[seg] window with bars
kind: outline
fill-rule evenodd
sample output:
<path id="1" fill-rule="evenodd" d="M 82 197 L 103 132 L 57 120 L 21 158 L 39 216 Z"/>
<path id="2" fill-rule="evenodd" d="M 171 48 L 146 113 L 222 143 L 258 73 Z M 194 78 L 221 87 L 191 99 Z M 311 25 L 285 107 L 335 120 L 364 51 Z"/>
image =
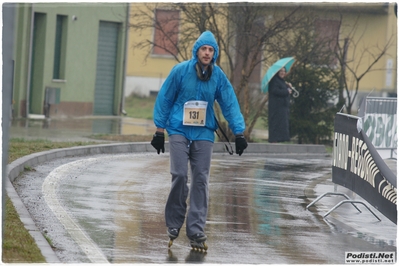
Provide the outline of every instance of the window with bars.
<path id="1" fill-rule="evenodd" d="M 154 38 L 154 43 L 152 51 L 152 55 L 177 55 L 178 51 L 177 49 L 179 28 L 179 11 L 171 10 L 167 10 L 157 9 L 155 12 Z"/>
<path id="2" fill-rule="evenodd" d="M 314 26 L 315 26 L 315 37 L 316 35 L 315 41 L 320 44 L 324 46 L 325 53 L 330 55 L 330 66 L 333 66 L 337 64 L 337 59 L 334 54 L 337 50 L 337 45 L 339 34 L 340 23 L 338 20 L 326 19 L 316 19 Z"/>

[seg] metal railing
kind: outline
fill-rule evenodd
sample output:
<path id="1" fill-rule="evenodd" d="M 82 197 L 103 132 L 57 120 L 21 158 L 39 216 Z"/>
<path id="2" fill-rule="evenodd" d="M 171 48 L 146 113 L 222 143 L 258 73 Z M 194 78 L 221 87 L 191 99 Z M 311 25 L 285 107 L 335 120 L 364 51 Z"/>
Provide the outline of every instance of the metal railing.
<path id="1" fill-rule="evenodd" d="M 396 154 L 397 146 L 397 98 L 389 97 L 366 97 L 360 108 L 359 116 L 363 119 L 363 129 L 375 148 L 381 150 L 391 150 L 391 158 L 393 158 L 393 154 Z"/>

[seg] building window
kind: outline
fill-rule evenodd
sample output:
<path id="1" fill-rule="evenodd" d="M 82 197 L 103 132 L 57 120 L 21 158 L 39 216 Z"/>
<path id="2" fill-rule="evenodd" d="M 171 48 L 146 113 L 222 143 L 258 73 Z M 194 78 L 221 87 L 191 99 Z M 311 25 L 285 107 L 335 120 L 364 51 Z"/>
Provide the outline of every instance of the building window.
<path id="1" fill-rule="evenodd" d="M 336 20 L 330 20 L 316 19 L 315 24 L 315 28 L 316 42 L 322 44 L 325 48 L 325 52 L 331 55 L 330 62 L 330 66 L 335 66 L 337 63 L 337 59 L 334 52 L 337 52 L 337 44 L 339 36 L 340 21 Z"/>
<path id="2" fill-rule="evenodd" d="M 172 55 L 176 56 L 178 52 L 177 47 L 178 42 L 179 22 L 179 11 L 169 10 L 165 10 L 157 9 L 155 12 L 154 38 L 152 54 L 157 55 Z"/>
<path id="3" fill-rule="evenodd" d="M 67 16 L 61 15 L 57 15 L 56 20 L 55 44 L 54 49 L 54 60 L 53 75 L 53 79 L 60 80 L 64 80 L 65 78 L 65 66 L 66 48 L 66 44 L 67 22 Z"/>

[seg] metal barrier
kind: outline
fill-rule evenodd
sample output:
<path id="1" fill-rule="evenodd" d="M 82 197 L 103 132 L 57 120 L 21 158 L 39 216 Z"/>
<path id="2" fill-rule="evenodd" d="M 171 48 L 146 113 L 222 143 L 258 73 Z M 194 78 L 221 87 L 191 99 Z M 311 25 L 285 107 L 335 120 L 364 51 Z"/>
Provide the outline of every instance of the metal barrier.
<path id="1" fill-rule="evenodd" d="M 366 97 L 362 103 L 359 110 L 359 115 L 363 121 L 363 129 L 375 148 L 381 150 L 391 150 L 391 158 L 395 158 L 393 156 L 397 149 L 397 98 L 387 97 Z"/>
<path id="2" fill-rule="evenodd" d="M 60 88 L 46 87 L 45 90 L 44 109 L 44 111 L 45 117 L 49 118 L 50 116 L 50 106 L 54 104 L 59 104 L 60 102 Z"/>
<path id="3" fill-rule="evenodd" d="M 333 157 L 332 160 L 332 182 L 345 187 L 363 198 L 371 205 L 395 224 L 397 223 L 397 180 L 396 176 L 383 160 L 380 155 L 363 129 L 361 118 L 343 113 L 337 113 L 335 118 L 334 125 Z M 330 195 L 339 195 L 343 196 L 347 199 L 340 202 L 323 216 L 325 218 L 333 211 L 345 203 L 349 203 L 360 211 L 354 204 L 362 204 L 380 221 L 379 217 L 363 202 L 351 200 L 349 197 L 342 193 L 337 193 L 327 192 L 320 196 L 306 207 L 307 209 L 325 196 Z M 393 119 L 390 125 L 388 121 L 381 129 L 392 129 Z M 384 111 L 379 111 L 375 108 L 373 109 L 379 113 L 385 114 L 392 110 L 392 108 L 384 109 Z M 392 139 L 396 139 L 396 128 L 394 135 L 384 135 Z M 375 131 L 382 135 L 383 130 Z M 396 115 L 389 114 L 396 120 Z M 383 105 L 381 100 L 377 103 Z"/>
<path id="4" fill-rule="evenodd" d="M 307 204 L 306 209 L 309 209 L 309 207 L 313 206 L 313 205 L 324 197 L 330 195 L 336 195 L 343 196 L 348 200 L 343 200 L 341 201 L 332 208 L 326 213 L 323 216 L 323 218 L 327 217 L 330 213 L 342 205 L 346 203 L 351 203 L 361 214 L 361 210 L 354 204 L 361 204 L 367 208 L 380 222 L 381 220 L 365 203 L 361 201 L 358 201 L 350 199 L 350 197 L 343 193 L 333 192 L 326 192 L 318 197 L 314 200 L 308 205 Z"/>

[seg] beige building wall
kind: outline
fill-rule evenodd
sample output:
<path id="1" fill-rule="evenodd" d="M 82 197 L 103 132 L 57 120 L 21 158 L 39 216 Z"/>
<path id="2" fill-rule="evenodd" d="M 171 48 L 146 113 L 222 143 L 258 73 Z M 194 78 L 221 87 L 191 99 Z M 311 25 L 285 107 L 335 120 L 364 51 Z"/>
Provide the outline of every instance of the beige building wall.
<path id="1" fill-rule="evenodd" d="M 362 95 L 366 95 L 372 92 L 372 95 L 381 96 L 386 96 L 388 92 L 397 92 L 397 21 L 393 9 L 395 4 L 389 4 L 387 12 L 382 12 L 380 7 L 375 13 L 372 6 L 367 8 L 368 12 L 356 12 L 357 8 L 352 4 L 352 9 L 343 7 L 345 11 L 340 36 L 342 38 L 354 30 L 354 25 L 357 24 L 354 40 L 362 39 L 357 45 L 356 50 L 351 46 L 348 52 L 348 58 L 355 57 L 357 62 L 351 65 L 357 69 L 358 74 L 363 73 L 370 63 L 372 59 L 365 56 L 365 54 L 361 54 L 365 47 L 371 48 L 376 46 L 383 47 L 388 39 L 392 37 L 394 41 L 387 54 L 383 56 L 373 69 L 361 79 L 358 96 L 360 96 L 356 98 L 361 99 Z M 148 96 L 152 93 L 156 93 L 159 89 L 172 68 L 178 62 L 171 56 L 162 56 L 148 55 L 148 51 L 141 50 L 133 48 L 135 42 L 148 38 L 153 39 L 154 32 L 153 29 L 139 32 L 129 29 L 129 40 L 127 56 L 127 66 L 125 92 L 125 97 L 133 93 L 144 96 Z M 318 5 L 318 9 L 324 17 L 329 18 L 339 19 L 339 14 L 326 6 Z M 135 3 L 130 6 L 131 10 L 144 7 L 144 3 Z M 261 72 L 262 78 L 267 69 L 263 68 Z M 373 51 L 378 54 L 378 49 Z M 219 64 L 223 67 L 223 61 Z M 222 60 L 225 58 L 222 53 Z M 356 68 L 354 64 L 359 64 Z"/>
<path id="2" fill-rule="evenodd" d="M 134 44 L 142 40 L 149 39 L 153 40 L 154 34 L 154 29 L 139 32 L 129 28 L 129 40 L 127 56 L 127 69 L 126 73 L 125 96 L 128 96 L 134 93 L 141 96 L 149 96 L 151 92 L 158 92 L 161 86 L 176 62 L 175 58 L 171 56 L 162 56 L 149 54 L 147 58 L 148 51 L 140 50 L 134 47 Z M 132 3 L 130 6 L 131 11 L 138 8 L 145 10 L 144 3 Z M 134 19 L 131 15 L 130 20 Z"/>
<path id="3" fill-rule="evenodd" d="M 355 32 L 353 40 L 357 42 L 356 46 L 351 45 L 348 52 L 348 60 L 355 61 L 349 65 L 356 71 L 358 77 L 363 73 L 365 73 L 376 55 L 380 54 L 382 49 L 386 46 L 390 39 L 392 43 L 388 48 L 387 53 L 373 66 L 372 70 L 367 72 L 364 77 L 360 79 L 358 92 L 353 107 L 356 112 L 363 98 L 367 96 L 387 97 L 397 93 L 397 19 L 394 13 L 394 4 L 390 3 L 385 14 L 380 11 L 367 13 L 366 12 L 356 13 L 350 16 L 346 14 L 340 35 L 341 39 L 354 31 Z M 355 83 L 354 76 L 347 70 L 347 80 L 351 87 L 355 90 Z M 370 54 L 365 53 L 366 48 L 370 50 Z M 352 96 L 356 91 L 352 90 Z"/>
<path id="4" fill-rule="evenodd" d="M 391 90 L 396 89 L 396 84 L 397 78 L 395 72 L 397 65 L 397 25 L 396 18 L 393 11 L 393 5 L 389 5 L 388 15 L 378 14 L 368 14 L 364 13 L 360 15 L 346 16 L 345 17 L 341 33 L 341 38 L 355 31 L 354 40 L 358 42 L 356 46 L 351 45 L 348 54 L 348 59 L 355 58 L 355 62 L 350 64 L 353 69 L 357 69 L 358 76 L 368 70 L 366 69 L 374 59 L 369 54 L 365 53 L 365 48 L 369 48 L 371 53 L 375 55 L 379 54 L 381 49 L 384 47 L 390 38 L 393 40 L 392 44 L 389 48 L 387 54 L 383 56 L 373 68 L 374 70 L 367 73 L 361 80 L 359 90 L 369 92 L 373 90 L 381 91 L 382 90 Z M 357 28 L 353 28 L 353 25 L 357 25 Z M 348 77 L 352 76 L 348 72 Z M 388 64 L 389 68 L 387 69 Z"/>

